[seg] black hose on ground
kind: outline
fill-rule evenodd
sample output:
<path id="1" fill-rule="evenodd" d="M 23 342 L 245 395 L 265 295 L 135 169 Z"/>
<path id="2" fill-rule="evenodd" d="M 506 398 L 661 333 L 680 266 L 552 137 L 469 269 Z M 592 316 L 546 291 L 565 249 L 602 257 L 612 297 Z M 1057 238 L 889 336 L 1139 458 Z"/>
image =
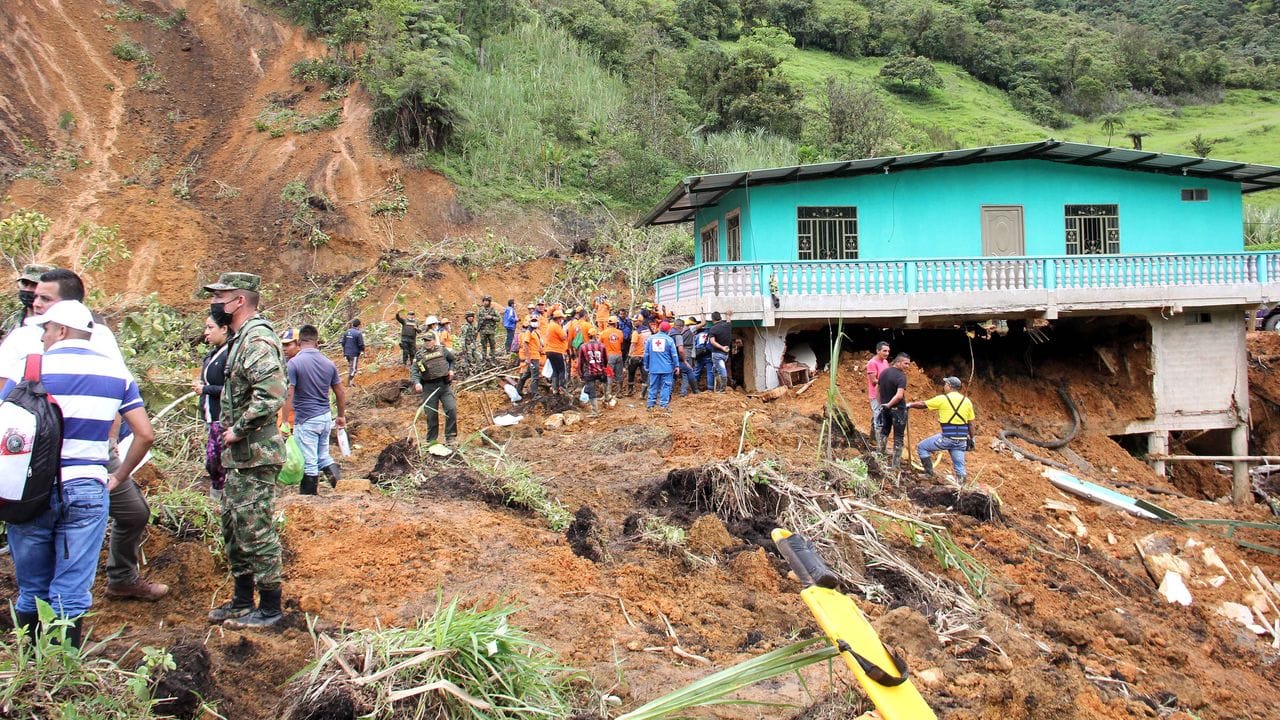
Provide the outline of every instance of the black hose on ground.
<path id="1" fill-rule="evenodd" d="M 1066 446 L 1078 436 L 1082 423 L 1081 415 L 1077 407 L 1067 392 L 1065 384 L 1060 384 L 1057 389 L 1060 397 L 1070 412 L 1072 419 L 1072 426 L 1069 432 L 1062 438 L 1048 441 L 1042 441 L 1028 437 L 1017 431 L 1002 428 L 998 434 L 998 438 L 1011 449 L 1028 458 L 1046 465 L 1066 471 L 1072 470 L 1067 465 L 1024 450 L 1011 441 L 1015 438 L 1019 439 L 1041 448 L 1050 449 L 1056 449 Z"/>

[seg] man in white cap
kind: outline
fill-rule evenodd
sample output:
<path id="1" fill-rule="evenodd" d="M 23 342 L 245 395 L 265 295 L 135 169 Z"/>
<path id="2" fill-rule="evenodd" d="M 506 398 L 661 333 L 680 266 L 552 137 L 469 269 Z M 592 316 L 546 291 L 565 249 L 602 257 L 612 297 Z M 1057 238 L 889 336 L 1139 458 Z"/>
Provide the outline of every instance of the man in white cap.
<path id="1" fill-rule="evenodd" d="M 155 601 L 166 595 L 169 589 L 165 584 L 146 580 L 140 576 L 140 546 L 145 538 L 150 516 L 150 509 L 140 488 L 131 478 L 112 486 L 110 494 L 111 531 L 106 565 L 108 581 L 105 594 L 111 599 L 134 599 Z M 54 304 L 64 301 L 84 302 L 85 288 L 82 279 L 71 270 L 59 268 L 46 271 L 40 275 L 34 290 L 33 310 L 38 314 L 46 313 Z M 29 325 L 13 331 L 0 346 L 0 383 L 7 379 L 17 382 L 21 377 L 26 355 L 43 353 L 41 328 Z M 95 319 L 88 342 L 90 350 L 123 365 L 124 361 L 113 333 L 105 323 Z M 113 433 L 112 441 L 123 440 L 132 429 L 131 424 L 121 437 Z M 111 454 L 113 466 L 118 459 L 114 450 Z"/>
<path id="2" fill-rule="evenodd" d="M 67 643 L 78 646 L 81 636 L 81 620 L 92 604 L 91 592 L 108 518 L 109 492 L 129 478 L 152 445 L 154 435 L 135 380 L 121 360 L 95 352 L 90 341 L 95 324 L 88 309 L 79 301 L 67 300 L 53 304 L 38 316 L 26 319 L 26 325 L 40 331 L 43 351 L 41 374 L 45 389 L 56 397 L 64 418 L 60 491 L 51 495 L 49 507 L 32 521 L 10 524 L 7 529 L 19 592 L 16 610 L 19 623 L 34 632 L 38 629 L 37 599 L 49 603 L 57 614 L 74 622 L 67 632 Z M 109 473 L 111 431 L 117 416 L 122 416 L 131 426 L 134 438 L 127 453 L 115 470 Z M 0 391 L 0 397 L 6 397 L 16 384 L 10 379 Z"/>

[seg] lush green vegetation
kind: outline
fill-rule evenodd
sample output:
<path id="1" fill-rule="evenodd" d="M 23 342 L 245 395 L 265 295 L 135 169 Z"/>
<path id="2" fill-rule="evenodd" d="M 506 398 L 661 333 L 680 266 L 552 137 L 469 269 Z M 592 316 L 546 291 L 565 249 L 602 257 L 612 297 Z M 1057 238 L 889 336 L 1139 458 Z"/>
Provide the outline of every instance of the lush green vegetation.
<path id="1" fill-rule="evenodd" d="M 652 205 L 678 177 L 695 173 L 1056 137 L 1126 146 L 1140 139 L 1148 149 L 1280 162 L 1275 94 L 1280 86 L 1280 20 L 1276 3 L 1195 0 L 1172 9 L 1153 0 L 1125 3 L 1084 0 L 585 0 L 546 0 L 534 3 L 487 0 L 268 0 L 326 38 L 332 56 L 296 66 L 295 75 L 340 88 L 357 79 L 374 98 L 373 124 L 389 148 L 450 175 L 474 206 L 502 197 L 543 204 L 597 205 L 632 211 Z"/>

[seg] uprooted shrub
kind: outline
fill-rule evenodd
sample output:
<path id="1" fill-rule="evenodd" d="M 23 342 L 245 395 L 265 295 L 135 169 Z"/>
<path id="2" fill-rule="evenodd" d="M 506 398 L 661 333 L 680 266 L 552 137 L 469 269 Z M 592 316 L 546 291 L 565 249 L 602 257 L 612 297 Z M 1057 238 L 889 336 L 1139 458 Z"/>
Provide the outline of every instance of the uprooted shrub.
<path id="1" fill-rule="evenodd" d="M 334 638 L 324 634 L 314 635 L 317 659 L 292 679 L 285 692 L 287 703 L 283 718 L 302 720 L 319 717 L 444 718 L 566 717 L 571 713 L 567 686 L 577 673 L 560 663 L 549 649 L 509 622 L 517 607 L 505 603 L 486 608 L 462 607 L 456 599 L 438 605 L 434 614 L 409 628 L 364 629 Z"/>

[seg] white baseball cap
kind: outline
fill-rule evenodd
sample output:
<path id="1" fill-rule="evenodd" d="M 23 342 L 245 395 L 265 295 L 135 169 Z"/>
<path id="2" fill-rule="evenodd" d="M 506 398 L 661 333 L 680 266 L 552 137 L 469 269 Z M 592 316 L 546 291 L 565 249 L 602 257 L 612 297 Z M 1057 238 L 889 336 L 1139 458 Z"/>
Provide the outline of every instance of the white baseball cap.
<path id="1" fill-rule="evenodd" d="M 45 313 L 27 319 L 24 324 L 30 326 L 43 326 L 51 321 L 69 328 L 86 332 L 91 332 L 94 324 L 91 313 L 87 307 L 79 301 L 71 300 L 62 300 L 49 307 Z"/>

